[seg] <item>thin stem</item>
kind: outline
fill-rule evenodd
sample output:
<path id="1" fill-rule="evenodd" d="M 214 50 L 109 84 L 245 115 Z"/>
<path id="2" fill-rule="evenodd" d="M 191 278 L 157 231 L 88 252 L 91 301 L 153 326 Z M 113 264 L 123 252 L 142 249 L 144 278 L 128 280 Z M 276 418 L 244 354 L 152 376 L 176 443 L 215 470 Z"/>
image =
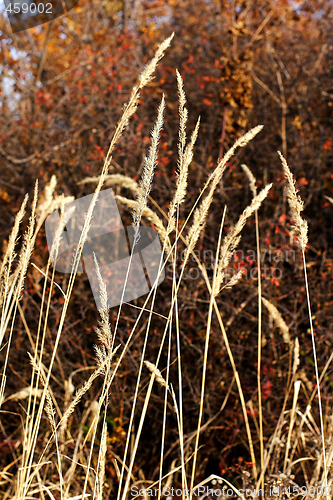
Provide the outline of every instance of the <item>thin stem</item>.
<path id="1" fill-rule="evenodd" d="M 259 417 L 260 452 L 261 470 L 263 472 L 264 464 L 264 445 L 263 426 L 262 403 L 261 380 L 261 367 L 262 345 L 262 294 L 261 271 L 260 246 L 259 224 L 258 217 L 258 211 L 255 211 L 256 238 L 257 250 L 257 257 L 258 279 L 258 362 L 257 373 L 258 395 Z M 261 486 L 263 494 L 262 498 L 264 499 L 264 474 L 262 476 Z"/>
<path id="2" fill-rule="evenodd" d="M 304 273 L 307 301 L 312 342 L 316 378 L 318 397 L 319 412 L 320 418 L 321 433 L 323 452 L 324 478 L 324 483 L 325 491 L 327 491 L 327 469 L 326 460 L 325 445 L 324 430 L 322 409 L 320 388 L 318 367 L 317 360 L 314 333 L 313 327 L 311 307 L 309 289 L 308 282 L 304 249 L 302 247 L 302 256 Z"/>
<path id="3" fill-rule="evenodd" d="M 213 309 L 214 301 L 215 295 L 214 297 L 215 283 L 217 278 L 218 262 L 218 258 L 216 258 L 214 268 L 214 274 L 210 299 L 207 323 L 205 345 L 203 368 L 201 389 L 201 393 L 199 414 L 196 438 L 194 454 L 191 480 L 190 495 L 190 500 L 192 500 L 192 493 L 194 485 L 197 457 L 201 424 L 202 420 L 204 400 L 205 388 L 208 354 L 209 342 Z M 226 207 L 225 205 L 220 227 L 216 255 L 217 257 L 219 254 L 219 250 L 221 246 L 222 233 L 224 222 L 225 215 L 226 211 Z"/>

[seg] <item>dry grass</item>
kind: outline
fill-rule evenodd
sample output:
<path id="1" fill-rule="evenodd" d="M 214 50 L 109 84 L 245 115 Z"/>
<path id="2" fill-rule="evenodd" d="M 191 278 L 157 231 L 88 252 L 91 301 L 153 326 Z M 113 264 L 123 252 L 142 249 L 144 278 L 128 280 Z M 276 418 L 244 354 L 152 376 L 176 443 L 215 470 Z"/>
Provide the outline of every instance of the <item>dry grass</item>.
<path id="1" fill-rule="evenodd" d="M 302 253 L 315 367 L 321 428 L 322 450 L 315 455 L 309 443 L 318 437 L 311 404 L 314 394 L 309 397 L 305 409 L 299 402 L 301 392 L 300 349 L 298 338 L 293 341 L 286 323 L 278 309 L 268 300 L 261 296 L 259 223 L 258 212 L 273 185 L 267 185 L 257 194 L 256 180 L 247 166 L 243 168 L 249 180 L 253 199 L 226 234 L 226 208 L 223 213 L 216 238 L 216 256 L 213 278 L 209 279 L 205 266 L 195 254 L 197 244 L 204 231 L 217 188 L 237 148 L 244 147 L 262 130 L 261 126 L 255 127 L 237 141 L 217 164 L 196 199 L 184 222 L 180 214 L 187 195 L 188 177 L 200 125 L 198 120 L 189 140 L 187 130 L 188 113 L 182 78 L 176 71 L 179 99 L 179 117 L 178 167 L 174 193 L 170 200 L 165 223 L 148 204 L 155 171 L 158 165 L 158 148 L 165 106 L 164 96 L 157 111 L 157 119 L 151 135 L 151 144 L 139 183 L 123 175 L 108 173 L 114 148 L 137 107 L 140 90 L 149 83 L 157 65 L 171 41 L 171 36 L 158 49 L 155 56 L 142 73 L 116 129 L 100 176 L 81 180 L 83 184 L 98 183 L 85 219 L 66 290 L 62 291 L 64 301 L 51 351 L 48 333 L 53 291 L 57 285 L 53 265 L 57 258 L 61 235 L 70 215 L 61 211 L 62 217 L 46 267 L 41 270 L 44 280 L 37 332 L 30 337 L 32 354 L 23 362 L 31 364 L 31 380 L 29 386 L 14 394 L 6 393 L 8 363 L 13 349 L 14 326 L 20 309 L 20 300 L 37 235 L 47 216 L 73 199 L 55 195 L 56 179 L 52 178 L 38 204 L 38 187 L 36 182 L 28 226 L 17 258 L 18 235 L 28 204 L 26 196 L 17 216 L 0 269 L 0 299 L 1 307 L 0 343 L 2 362 L 0 401 L 4 408 L 8 401 L 20 401 L 23 406 L 20 443 L 10 450 L 13 458 L 0 473 L 1 493 L 4 499 L 24 500 L 42 498 L 70 500 L 85 498 L 111 498 L 111 492 L 106 490 L 110 468 L 108 425 L 111 413 L 111 396 L 117 389 L 117 378 L 121 365 L 131 358 L 131 350 L 138 336 L 142 336 L 140 361 L 136 368 L 136 381 L 130 401 L 128 428 L 121 455 L 112 454 L 114 476 L 112 498 L 123 500 L 129 497 L 132 484 L 151 484 L 135 474 L 135 463 L 148 409 L 154 405 L 153 387 L 155 380 L 159 385 L 156 390 L 163 391 L 163 414 L 160 448 L 155 454 L 159 488 L 171 484 L 177 473 L 181 475 L 180 483 L 184 489 L 190 486 L 190 498 L 208 479 L 198 484 L 199 443 L 204 441 L 203 432 L 212 421 L 203 422 L 206 399 L 210 341 L 215 321 L 229 358 L 241 405 L 249 455 L 252 462 L 250 475 L 243 483 L 263 490 L 257 497 L 269 497 L 272 484 L 286 486 L 294 484 L 294 470 L 303 471 L 306 486 L 331 486 L 332 476 L 329 472 L 333 458 L 333 420 L 324 419 L 321 403 L 320 383 L 329 365 L 329 360 L 320 380 L 318 369 L 305 262 L 305 253 L 308 239 L 306 221 L 300 216 L 304 205 L 296 191 L 292 175 L 284 158 L 280 155 L 288 186 L 287 194 L 294 226 Z M 94 262 L 100 289 L 100 322 L 95 331 L 98 343 L 95 347 L 96 366 L 90 367 L 92 373 L 75 393 L 72 379 L 66 381 L 64 402 L 56 399 L 50 383 L 57 379 L 53 373 L 58 360 L 57 356 L 83 247 L 88 235 L 99 193 L 104 185 L 115 186 L 130 190 L 136 200 L 117 195 L 117 200 L 132 211 L 137 242 L 142 216 L 155 225 L 163 246 L 163 253 L 159 266 L 159 274 L 170 261 L 173 272 L 167 315 L 162 315 L 156 281 L 141 305 L 125 341 L 120 337 L 119 328 L 124 306 L 123 301 L 130 265 L 115 323 L 112 328 L 107 305 L 107 290 L 102 278 L 97 255 Z M 226 282 L 226 271 L 241 240 L 241 234 L 251 216 L 255 214 L 259 277 L 258 282 L 258 396 L 259 426 L 256 421 L 253 401 L 246 401 L 230 340 L 224 325 L 224 318 L 217 300 L 220 293 L 231 293 L 243 274 L 241 270 Z M 184 285 L 185 268 L 193 256 L 196 261 L 208 292 L 200 391 L 197 425 L 185 435 L 183 392 L 182 343 L 179 322 L 179 295 Z M 264 404 L 261 394 L 261 358 L 262 354 L 261 301 L 279 328 L 290 351 L 290 370 L 282 411 L 274 432 L 264 440 Z M 168 471 L 165 462 L 166 433 L 171 422 L 169 408 L 176 423 L 177 456 Z M 70 423 L 84 397 L 88 395 L 98 377 L 101 381 L 99 393 L 84 409 L 82 420 L 75 431 Z M 152 320 L 156 313 L 164 321 L 155 360 L 147 359 L 149 342 L 153 342 Z M 244 498 L 240 489 L 224 477 L 212 476 L 209 481 L 220 481 L 231 488 L 234 496 Z M 312 478 L 307 476 L 302 463 L 311 459 L 314 465 Z M 177 268 L 180 244 L 185 246 L 181 268 Z M 148 385 L 143 384 L 144 366 L 151 372 Z M 178 390 L 174 389 L 170 374 L 175 368 Z M 220 411 L 224 409 L 232 389 L 233 381 Z M 45 431 L 44 412 L 48 418 L 49 430 Z M 87 423 L 87 433 L 82 431 Z"/>

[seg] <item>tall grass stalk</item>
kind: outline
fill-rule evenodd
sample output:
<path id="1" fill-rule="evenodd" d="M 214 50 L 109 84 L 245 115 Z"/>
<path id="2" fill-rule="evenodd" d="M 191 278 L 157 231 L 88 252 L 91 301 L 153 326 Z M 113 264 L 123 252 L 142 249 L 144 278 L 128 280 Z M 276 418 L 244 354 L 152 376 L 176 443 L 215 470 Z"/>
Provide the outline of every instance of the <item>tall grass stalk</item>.
<path id="1" fill-rule="evenodd" d="M 260 459 L 261 471 L 264 467 L 264 445 L 263 422 L 262 402 L 261 379 L 261 370 L 262 348 L 262 290 L 261 267 L 260 240 L 258 211 L 256 209 L 255 214 L 256 247 L 257 259 L 258 281 L 258 347 L 257 370 L 258 403 L 259 417 L 259 428 L 260 450 Z M 256 180 L 250 169 L 244 164 L 240 165 L 248 178 L 250 188 L 254 198 L 257 194 Z M 265 496 L 264 487 L 264 476 L 262 476 L 261 487 L 263 494 L 263 500 Z"/>
<path id="2" fill-rule="evenodd" d="M 208 356 L 209 343 L 213 310 L 214 296 L 214 292 L 218 278 L 218 259 L 215 259 L 212 286 L 212 291 L 210 295 L 207 324 L 206 328 L 205 343 L 202 376 L 201 387 L 200 404 L 198 422 L 195 445 L 191 478 L 190 495 L 190 500 L 192 499 L 192 492 L 194 485 L 198 449 L 199 445 L 199 441 L 203 412 L 205 389 L 206 376 Z M 222 233 L 226 211 L 226 207 L 225 205 L 219 231 L 216 255 L 218 255 L 221 245 Z"/>
<path id="3" fill-rule="evenodd" d="M 294 223 L 293 230 L 297 236 L 299 245 L 301 249 L 304 276 L 307 300 L 308 311 L 312 345 L 316 379 L 321 433 L 324 476 L 324 483 L 325 491 L 327 491 L 328 482 L 327 473 L 325 442 L 323 417 L 321 397 L 319 373 L 317 360 L 315 340 L 312 318 L 311 304 L 310 297 L 307 272 L 305 252 L 308 241 L 308 226 L 306 221 L 301 217 L 301 213 L 304 207 L 304 203 L 297 193 L 294 180 L 292 174 L 286 161 L 282 154 L 278 152 L 282 163 L 283 169 L 287 182 L 287 196 L 291 213 L 291 217 Z"/>
<path id="4" fill-rule="evenodd" d="M 125 108 L 110 145 L 98 184 L 91 205 L 96 203 L 95 194 L 96 199 L 107 174 L 112 158 L 111 154 L 115 145 L 128 123 L 131 116 L 135 113 L 141 89 L 147 85 L 151 81 L 153 72 L 154 72 L 158 63 L 163 56 L 165 51 L 170 45 L 173 35 L 170 35 L 159 47 L 150 63 L 146 67 L 139 77 L 139 84 L 133 90 L 129 101 Z M 140 214 L 144 206 L 144 190 L 146 187 L 148 196 L 150 185 L 149 177 L 147 177 L 148 185 L 144 182 L 142 188 L 142 195 L 139 200 L 139 209 L 134 218 L 134 223 L 137 228 Z M 96 435 L 97 425 L 97 418 L 95 427 L 94 425 L 93 437 L 89 455 L 87 472 L 83 492 L 85 496 L 87 488 L 89 469 L 92 458 L 93 448 Z M 107 377 L 104 380 L 102 395 L 100 399 L 100 409 L 105 400 L 107 400 L 107 394 L 109 390 L 112 379 L 106 383 Z M 132 256 L 130 259 L 122 295 L 122 301 L 124 296 Z M 115 339 L 122 304 L 121 302 L 114 333 Z M 152 149 L 152 156 L 147 160 L 156 161 L 153 149 L 158 145 L 154 143 Z M 160 119 L 164 108 L 163 104 L 161 104 L 158 120 Z M 155 130 L 160 129 L 160 122 L 158 121 Z M 110 372 L 110 359 L 107 371 L 108 375 Z M 89 216 L 89 209 L 87 214 L 86 223 Z M 104 421 L 106 418 L 106 410 L 105 408 Z M 134 244 L 131 253 L 133 255 Z M 136 238 L 139 236 L 136 231 Z"/>
<path id="5" fill-rule="evenodd" d="M 182 83 L 179 73 L 177 73 L 177 78 L 179 93 L 180 126 L 179 137 L 179 169 L 177 175 L 176 190 L 172 201 L 170 205 L 168 223 L 165 233 L 162 256 L 159 265 L 158 275 L 152 289 L 153 291 L 151 310 L 152 311 L 156 296 L 156 287 L 159 276 L 168 258 L 172 255 L 172 251 L 176 252 L 176 247 L 178 239 L 177 233 L 178 227 L 179 206 L 184 200 L 187 180 L 188 168 L 193 156 L 193 148 L 197 137 L 199 120 L 192 135 L 190 143 L 186 146 L 186 131 L 187 111 L 185 107 L 185 94 L 183 90 Z M 144 405 L 144 410 L 142 413 L 129 467 L 122 498 L 126 496 L 129 484 L 130 475 L 134 462 L 136 452 L 139 442 L 140 436 L 148 405 L 154 380 L 155 373 L 153 371 L 147 392 Z M 173 311 L 174 303 L 176 299 L 178 290 L 175 289 L 175 282 L 173 279 L 173 296 L 172 303 L 166 325 L 157 360 L 155 365 L 157 369 L 164 344 L 166 333 L 169 327 L 169 346 L 171 341 L 171 322 Z M 169 233 L 175 228 L 176 230 L 176 241 L 174 245 L 174 250 L 171 248 L 164 264 L 162 258 L 166 245 Z M 164 409 L 161 452 L 160 473 L 160 482 L 162 477 L 163 463 L 163 456 L 166 415 L 166 403 Z M 184 470 L 184 462 L 183 449 L 181 444 L 182 478 L 186 483 L 186 478 Z M 146 331 L 145 342 L 148 337 L 149 328 L 152 316 L 152 312 L 149 315 Z M 183 442 L 182 429 L 183 427 L 179 427 L 180 441 Z M 178 415 L 178 425 L 182 426 L 182 418 Z M 177 210 L 177 221 L 175 225 L 174 214 Z M 133 404 L 131 418 L 134 414 L 133 410 L 135 406 Z M 167 391 L 164 398 L 166 402 Z M 118 499 L 120 492 L 120 488 L 118 491 Z M 141 362 L 144 359 L 142 354 Z M 180 405 L 182 405 L 181 398 L 180 399 Z M 179 389 L 181 393 L 181 385 Z"/>
<path id="6" fill-rule="evenodd" d="M 169 209 L 168 224 L 167 232 L 171 231 L 174 218 L 174 214 L 176 211 L 175 230 L 175 235 L 176 241 L 178 241 L 179 219 L 180 206 L 185 199 L 186 193 L 188 172 L 189 166 L 193 158 L 193 149 L 197 137 L 199 125 L 199 119 L 192 135 L 190 143 L 186 149 L 186 128 L 188 117 L 188 111 L 186 107 L 186 97 L 183 85 L 183 80 L 178 70 L 176 70 L 179 104 L 179 118 L 178 163 L 176 191 Z M 182 487 L 183 491 L 187 491 L 187 485 L 185 467 L 185 460 L 183 443 L 184 439 L 183 434 L 183 413 L 182 390 L 182 372 L 181 359 L 180 338 L 178 314 L 178 306 L 176 286 L 176 279 L 172 279 L 172 301 L 175 305 L 176 333 L 177 357 L 178 379 L 179 388 L 178 393 L 179 398 L 178 409 L 178 420 L 181 463 L 182 479 Z M 159 488 L 158 500 L 160 500 L 162 492 L 163 462 L 164 460 L 164 446 L 166 429 L 167 409 L 167 400 L 168 394 L 166 386 L 164 401 L 163 421 L 161 451 L 160 455 Z M 172 337 L 172 316 L 169 325 L 169 332 L 166 382 L 168 383 L 169 379 Z M 173 277 L 176 275 L 177 245 L 174 245 L 173 264 Z"/>
<path id="7" fill-rule="evenodd" d="M 157 151 L 159 138 L 163 123 L 163 114 L 165 106 L 164 95 L 159 107 L 157 120 L 154 128 L 152 132 L 152 141 L 149 156 L 145 158 L 145 164 L 143 173 L 136 207 L 133 212 L 133 221 L 135 229 L 135 235 L 133 247 L 139 236 L 139 225 L 143 211 L 147 204 L 147 198 L 150 190 L 155 167 L 157 160 Z M 152 313 L 150 313 L 144 341 L 136 384 L 129 425 L 129 429 L 131 429 L 133 424 L 141 377 L 148 340 L 150 323 L 152 317 Z M 120 483 L 118 493 L 118 500 L 120 497 L 122 484 L 124 473 L 124 464 L 125 464 L 129 447 L 130 437 L 129 432 L 128 434 L 125 447 L 124 456 L 120 479 Z M 132 465 L 130 464 L 123 495 L 125 494 L 129 482 Z M 120 310 L 118 313 L 116 328 L 120 317 Z M 155 292 L 154 294 L 151 309 L 152 311 L 155 297 Z M 154 287 L 156 289 L 157 283 Z"/>

